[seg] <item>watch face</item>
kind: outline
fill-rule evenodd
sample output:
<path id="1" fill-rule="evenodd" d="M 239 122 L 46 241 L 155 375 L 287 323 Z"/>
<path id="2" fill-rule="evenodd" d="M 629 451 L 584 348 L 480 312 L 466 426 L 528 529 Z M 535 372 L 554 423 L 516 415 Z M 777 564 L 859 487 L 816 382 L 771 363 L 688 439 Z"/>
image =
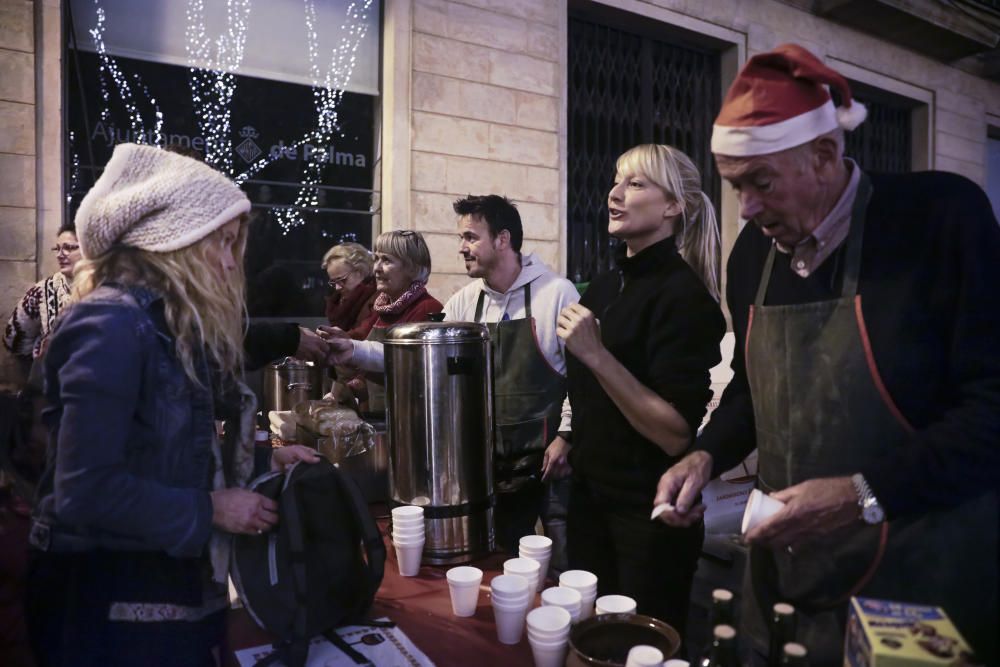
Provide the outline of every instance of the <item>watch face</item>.
<path id="1" fill-rule="evenodd" d="M 864 507 L 862 512 L 863 518 L 867 524 L 876 524 L 881 523 L 884 519 L 884 513 L 881 507 L 875 504 Z"/>

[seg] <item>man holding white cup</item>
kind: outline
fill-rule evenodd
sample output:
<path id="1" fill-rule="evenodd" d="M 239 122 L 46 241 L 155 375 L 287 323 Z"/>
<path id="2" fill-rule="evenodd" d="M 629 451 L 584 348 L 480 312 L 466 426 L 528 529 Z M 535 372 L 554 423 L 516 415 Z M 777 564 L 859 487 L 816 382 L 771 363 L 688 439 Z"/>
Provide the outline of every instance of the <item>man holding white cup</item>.
<path id="1" fill-rule="evenodd" d="M 800 610 L 799 639 L 808 646 L 812 665 L 841 665 L 847 598 L 853 594 L 942 606 L 987 664 L 996 664 L 997 590 L 997 481 L 1000 477 L 1000 359 L 995 342 L 1000 326 L 1000 231 L 983 191 L 964 178 L 940 173 L 893 175 L 868 174 L 844 155 L 844 133 L 865 118 L 845 79 L 800 46 L 786 45 L 751 58 L 731 87 L 715 125 L 712 143 L 720 175 L 737 190 L 742 217 L 748 220 L 729 259 L 727 298 L 737 339 L 733 379 L 692 453 L 663 474 L 655 501 L 676 506 L 659 517 L 670 525 L 691 525 L 705 512 L 696 499 L 707 482 L 758 447 L 760 487 L 786 505 L 745 535 L 751 546 L 741 635 L 750 637 L 757 652 L 766 652 L 766 624 L 759 611 L 782 599 Z M 834 108 L 830 90 L 839 94 L 842 106 Z"/>

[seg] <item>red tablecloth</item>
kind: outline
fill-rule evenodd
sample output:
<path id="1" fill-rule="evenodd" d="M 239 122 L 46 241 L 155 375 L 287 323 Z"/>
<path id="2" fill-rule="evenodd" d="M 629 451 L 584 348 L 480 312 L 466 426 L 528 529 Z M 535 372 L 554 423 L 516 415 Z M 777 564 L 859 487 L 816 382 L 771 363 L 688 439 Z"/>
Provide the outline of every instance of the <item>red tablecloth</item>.
<path id="1" fill-rule="evenodd" d="M 502 644 L 497 640 L 493 614 L 489 594 L 489 582 L 502 571 L 502 563 L 508 556 L 499 554 L 471 563 L 485 572 L 476 613 L 473 617 L 461 618 L 453 616 L 445 573 L 449 566 L 422 566 L 417 577 L 401 577 L 399 573 L 394 549 L 385 532 L 385 520 L 380 520 L 379 526 L 383 533 L 387 551 L 385 575 L 371 613 L 371 618 L 388 617 L 439 667 L 508 667 L 532 665 L 531 651 L 525 635 L 517 645 L 510 646 Z M 238 667 L 233 651 L 270 642 L 270 637 L 254 624 L 244 609 L 235 609 L 228 612 L 225 666 Z"/>

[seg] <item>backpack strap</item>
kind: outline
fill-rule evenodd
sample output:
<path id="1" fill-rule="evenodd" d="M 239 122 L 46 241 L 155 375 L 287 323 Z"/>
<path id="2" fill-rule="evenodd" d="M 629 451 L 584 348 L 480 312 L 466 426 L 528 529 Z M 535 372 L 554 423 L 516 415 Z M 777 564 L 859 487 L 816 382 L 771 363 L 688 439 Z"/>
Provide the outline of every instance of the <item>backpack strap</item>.
<path id="1" fill-rule="evenodd" d="M 322 633 L 324 637 L 340 650 L 357 665 L 367 666 L 371 667 L 373 664 L 368 658 L 356 650 L 349 644 L 332 628 Z"/>

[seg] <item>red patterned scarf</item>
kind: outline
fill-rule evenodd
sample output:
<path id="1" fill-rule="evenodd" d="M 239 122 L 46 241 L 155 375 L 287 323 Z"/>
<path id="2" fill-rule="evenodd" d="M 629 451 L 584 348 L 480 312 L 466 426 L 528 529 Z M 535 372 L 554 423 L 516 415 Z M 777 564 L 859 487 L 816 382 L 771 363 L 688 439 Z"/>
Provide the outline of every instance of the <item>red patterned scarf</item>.
<path id="1" fill-rule="evenodd" d="M 381 291 L 376 298 L 373 305 L 373 310 L 382 315 L 396 315 L 401 313 L 407 309 L 412 303 L 424 295 L 426 291 L 425 283 L 418 281 L 414 281 L 404 293 L 394 301 L 390 301 L 388 295 Z"/>

